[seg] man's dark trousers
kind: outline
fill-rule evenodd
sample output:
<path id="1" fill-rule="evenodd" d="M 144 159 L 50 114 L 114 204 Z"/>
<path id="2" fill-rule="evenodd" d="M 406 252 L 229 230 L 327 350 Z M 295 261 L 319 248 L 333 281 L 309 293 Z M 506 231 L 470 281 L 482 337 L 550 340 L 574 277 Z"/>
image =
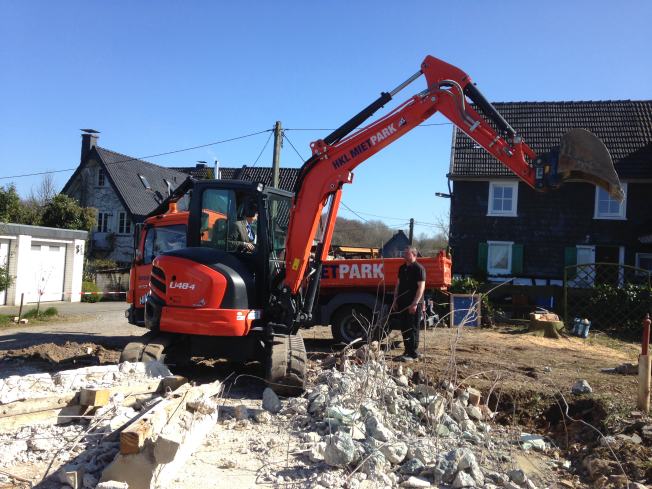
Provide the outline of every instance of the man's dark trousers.
<path id="1" fill-rule="evenodd" d="M 421 317 L 421 304 L 418 304 L 416 314 L 410 314 L 407 309 L 399 313 L 399 321 L 406 355 L 415 358 L 418 356 L 417 351 L 419 344 L 419 336 Z"/>

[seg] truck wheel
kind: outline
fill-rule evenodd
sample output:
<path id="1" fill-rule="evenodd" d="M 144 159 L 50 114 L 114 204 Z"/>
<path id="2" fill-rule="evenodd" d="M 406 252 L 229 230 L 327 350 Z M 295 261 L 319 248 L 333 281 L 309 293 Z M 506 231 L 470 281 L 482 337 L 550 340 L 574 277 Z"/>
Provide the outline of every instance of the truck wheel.
<path id="1" fill-rule="evenodd" d="M 366 339 L 367 335 L 367 329 L 370 325 L 372 317 L 372 312 L 368 307 L 361 305 L 346 305 L 337 309 L 332 317 L 331 326 L 333 338 L 337 341 L 348 344 L 358 338 Z"/>
<path id="2" fill-rule="evenodd" d="M 303 338 L 299 334 L 295 335 L 275 335 L 270 346 L 266 366 L 266 380 L 270 388 L 280 395 L 287 396 L 298 396 L 304 391 L 305 385 L 305 378 L 307 358 Z"/>

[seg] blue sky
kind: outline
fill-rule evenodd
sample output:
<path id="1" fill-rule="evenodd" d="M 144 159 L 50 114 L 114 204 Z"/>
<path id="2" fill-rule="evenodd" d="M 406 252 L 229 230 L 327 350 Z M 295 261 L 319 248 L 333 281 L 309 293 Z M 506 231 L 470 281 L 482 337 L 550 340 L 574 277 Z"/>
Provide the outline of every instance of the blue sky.
<path id="1" fill-rule="evenodd" d="M 213 142 L 271 128 L 277 119 L 288 129 L 335 128 L 377 97 L 414 73 L 427 53 L 443 59 L 466 71 L 491 101 L 518 101 L 652 99 L 652 58 L 649 31 L 652 1 L 436 1 L 326 1 L 236 2 L 110 1 L 25 2 L 0 0 L 0 177 L 75 167 L 79 161 L 81 127 L 101 130 L 100 146 L 137 157 Z M 390 226 L 400 226 L 412 216 L 419 222 L 432 223 L 447 212 L 448 201 L 434 197 L 435 191 L 447 191 L 446 175 L 450 158 L 451 125 L 419 127 L 356 169 L 354 183 L 344 188 L 343 202 L 367 219 L 382 215 Z M 218 157 L 223 166 L 251 165 L 265 144 L 268 134 L 149 160 L 158 164 L 183 166 Z M 309 143 L 329 132 L 296 130 L 286 134 L 303 157 L 309 156 Z M 41 177 L 0 179 L 0 185 L 13 181 L 24 196 Z M 292 148 L 285 143 L 280 164 L 297 168 L 302 162 Z M 422 78 L 397 97 L 401 101 L 425 87 Z M 271 165 L 272 147 L 269 143 L 258 164 Z M 55 173 L 59 189 L 72 172 Z M 433 228 L 424 224 L 416 232 L 431 232 Z M 447 122 L 440 115 L 428 122 Z M 341 216 L 356 217 L 342 208 Z"/>

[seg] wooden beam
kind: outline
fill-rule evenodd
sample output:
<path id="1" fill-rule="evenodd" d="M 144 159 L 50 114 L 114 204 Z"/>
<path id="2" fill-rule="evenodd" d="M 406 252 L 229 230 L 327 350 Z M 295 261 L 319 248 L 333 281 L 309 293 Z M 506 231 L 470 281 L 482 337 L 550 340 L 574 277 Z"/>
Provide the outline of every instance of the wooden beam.
<path id="1" fill-rule="evenodd" d="M 62 424 L 79 421 L 79 416 L 83 415 L 87 408 L 80 405 L 72 405 L 59 408 L 38 411 L 36 412 L 19 414 L 12 416 L 0 418 L 0 431 L 5 432 L 13 431 L 23 426 L 35 424 Z"/>
<path id="2" fill-rule="evenodd" d="M 133 385 L 117 386 L 105 389 L 83 389 L 79 392 L 68 393 L 57 396 L 22 400 L 0 405 L 0 431 L 10 431 L 27 425 L 39 423 L 52 424 L 63 424 L 78 420 L 77 416 L 81 415 L 90 406 L 99 406 L 106 405 L 111 396 L 117 393 L 121 393 L 126 397 L 131 397 L 165 392 L 171 389 L 176 389 L 187 382 L 186 378 L 179 376 L 173 376 L 164 378 L 141 382 Z"/>
<path id="3" fill-rule="evenodd" d="M 158 436 L 164 427 L 173 423 L 176 418 L 186 411 L 187 405 L 203 397 L 213 397 L 221 392 L 222 386 L 218 381 L 213 383 L 193 387 L 188 384 L 184 384 L 171 393 L 169 397 L 154 406 L 138 420 L 123 430 L 120 435 L 120 453 L 124 455 L 139 453 L 148 439 Z"/>

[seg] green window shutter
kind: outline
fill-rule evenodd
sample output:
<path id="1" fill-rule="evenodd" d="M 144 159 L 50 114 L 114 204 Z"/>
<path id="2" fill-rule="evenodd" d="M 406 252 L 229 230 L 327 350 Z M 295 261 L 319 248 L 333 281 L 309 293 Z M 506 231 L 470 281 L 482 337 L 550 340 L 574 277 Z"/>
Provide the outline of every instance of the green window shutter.
<path id="1" fill-rule="evenodd" d="M 523 273 L 523 244 L 513 244 L 512 247 L 512 274 L 517 275 Z"/>
<path id="2" fill-rule="evenodd" d="M 479 270 L 484 271 L 482 272 L 487 272 L 488 252 L 488 243 L 478 243 L 478 262 L 477 262 Z"/>
<path id="3" fill-rule="evenodd" d="M 566 267 L 576 265 L 577 263 L 577 247 L 566 247 L 564 251 L 564 263 Z M 566 277 L 569 279 L 575 278 L 577 271 L 576 267 L 572 267 L 570 268 L 566 268 Z"/>

